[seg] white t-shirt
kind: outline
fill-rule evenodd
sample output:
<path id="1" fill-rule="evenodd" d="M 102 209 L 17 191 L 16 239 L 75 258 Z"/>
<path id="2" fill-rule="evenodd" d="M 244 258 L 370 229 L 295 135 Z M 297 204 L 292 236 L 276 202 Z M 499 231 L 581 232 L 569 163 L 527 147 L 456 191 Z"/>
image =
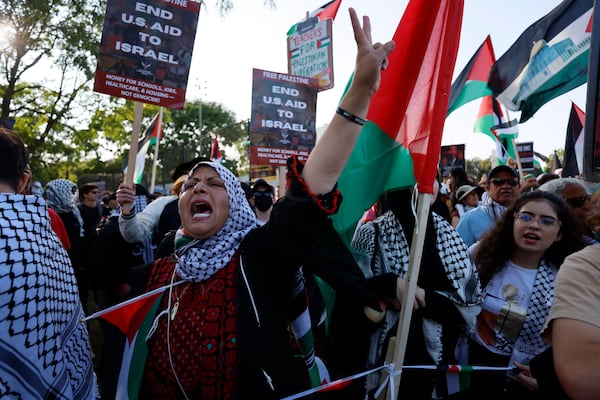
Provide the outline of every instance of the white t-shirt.
<path id="1" fill-rule="evenodd" d="M 484 290 L 484 299 L 483 308 L 477 319 L 477 328 L 475 334 L 475 339 L 489 350 L 497 354 L 508 355 L 512 354 L 514 344 L 519 335 L 524 322 L 538 269 L 523 268 L 509 261 L 506 266 L 496 272 Z"/>

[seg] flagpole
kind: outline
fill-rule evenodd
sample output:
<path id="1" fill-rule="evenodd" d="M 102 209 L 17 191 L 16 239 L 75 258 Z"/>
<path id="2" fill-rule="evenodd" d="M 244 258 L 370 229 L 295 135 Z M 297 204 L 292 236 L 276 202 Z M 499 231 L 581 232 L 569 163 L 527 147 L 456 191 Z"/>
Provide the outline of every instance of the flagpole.
<path id="1" fill-rule="evenodd" d="M 158 133 L 156 138 L 153 165 L 151 178 L 150 193 L 153 194 L 155 190 L 156 171 L 157 167 L 158 156 L 159 150 L 159 144 L 162 134 L 163 106 L 161 106 L 159 109 L 159 117 L 157 122 L 158 128 Z"/>
<path id="2" fill-rule="evenodd" d="M 410 250 L 410 259 L 403 294 L 400 313 L 395 342 L 396 343 L 393 355 L 394 374 L 398 374 L 398 378 L 394 380 L 394 387 L 388 387 L 386 399 L 394 399 L 400 384 L 402 368 L 405 356 L 406 348 L 416 291 L 425 237 L 432 194 L 426 193 L 418 194 L 416 222 L 414 227 L 412 243 Z"/>
<path id="3" fill-rule="evenodd" d="M 125 185 L 129 186 L 133 186 L 133 180 L 136 164 L 136 160 L 138 149 L 138 145 L 140 132 L 143 113 L 143 103 L 135 101 L 134 116 L 131 140 L 128 161 L 128 167 L 124 182 Z M 124 204 L 121 211 L 125 214 L 130 214 L 131 204 Z"/>
<path id="4" fill-rule="evenodd" d="M 522 168 L 519 152 L 514 138 L 511 138 L 511 143 L 515 151 L 515 155 L 519 176 L 519 181 L 523 180 L 524 174 Z M 510 117 L 508 108 L 504 107 L 507 117 L 507 121 L 510 121 Z M 500 102 L 500 106 L 502 107 L 502 105 Z"/>
<path id="5" fill-rule="evenodd" d="M 144 293 L 140 295 L 124 301 L 96 312 L 92 314 L 81 319 L 81 322 L 84 322 L 88 320 L 97 318 L 105 314 L 115 310 L 126 306 L 135 302 L 146 298 L 162 292 L 170 287 L 174 287 L 185 282 L 185 280 L 181 280 L 152 290 Z"/>

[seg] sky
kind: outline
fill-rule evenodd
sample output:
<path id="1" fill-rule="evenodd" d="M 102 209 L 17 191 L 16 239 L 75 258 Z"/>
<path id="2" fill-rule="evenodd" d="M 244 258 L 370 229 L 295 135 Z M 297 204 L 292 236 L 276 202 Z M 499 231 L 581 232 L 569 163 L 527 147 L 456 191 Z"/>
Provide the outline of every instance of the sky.
<path id="1" fill-rule="evenodd" d="M 233 11 L 221 17 L 214 4 L 214 0 L 205 0 L 206 6 L 201 8 L 194 49 L 186 99 L 207 101 L 220 103 L 233 112 L 239 120 L 251 118 L 252 68 L 287 73 L 287 50 L 286 33 L 291 25 L 304 18 L 307 13 L 324 4 L 327 0 L 294 1 L 278 0 L 275 8 L 264 5 L 264 0 L 235 0 Z M 453 79 L 459 74 L 489 33 L 498 60 L 524 30 L 559 4 L 560 0 L 464 0 L 464 11 L 459 49 Z M 359 15 L 367 15 L 371 18 L 373 40 L 383 42 L 391 39 L 407 4 L 408 0 L 343 0 L 333 24 L 333 62 L 335 85 L 332 89 L 319 92 L 317 100 L 317 127 L 327 124 L 333 115 L 346 83 L 353 70 L 356 50 L 348 12 L 349 7 L 355 8 Z M 518 142 L 534 142 L 534 151 L 550 156 L 555 149 L 564 149 L 567 124 L 572 101 L 585 111 L 586 89 L 585 84 L 544 105 L 530 120 L 520 125 Z M 465 158 L 488 158 L 496 146 L 486 135 L 472 132 L 481 100 L 474 100 L 453 112 L 446 120 L 441 145 L 466 144 Z M 520 112 L 509 111 L 509 118 L 519 118 Z"/>

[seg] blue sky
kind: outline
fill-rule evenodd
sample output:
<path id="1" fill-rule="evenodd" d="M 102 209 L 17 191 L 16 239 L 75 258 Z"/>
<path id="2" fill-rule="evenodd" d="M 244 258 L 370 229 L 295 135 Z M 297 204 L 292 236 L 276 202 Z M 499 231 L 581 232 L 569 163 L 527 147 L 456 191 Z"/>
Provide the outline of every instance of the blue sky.
<path id="1" fill-rule="evenodd" d="M 220 17 L 211 0 L 206 0 L 208 7 L 201 9 L 187 94 L 187 100 L 201 99 L 221 103 L 235 113 L 238 119 L 250 118 L 251 103 L 252 68 L 287 73 L 286 32 L 292 24 L 304 17 L 306 13 L 323 4 L 327 0 L 314 0 L 299 2 L 279 0 L 275 9 L 264 6 L 263 0 L 236 0 L 234 9 L 226 16 Z M 501 56 L 527 27 L 559 4 L 560 0 L 465 0 L 465 5 L 459 52 L 453 76 L 457 76 L 485 38 L 490 33 L 497 59 Z M 342 0 L 342 4 L 333 25 L 333 42 L 335 87 L 319 93 L 317 103 L 317 126 L 322 126 L 331 119 L 346 82 L 354 67 L 355 46 L 347 11 L 348 7 L 354 7 L 360 15 L 370 15 L 373 27 L 374 41 L 385 41 L 391 38 L 407 4 L 407 0 Z M 584 85 L 546 104 L 529 121 L 520 125 L 519 142 L 534 142 L 534 150 L 547 155 L 564 146 L 566 127 L 572 100 L 585 111 L 586 89 Z M 495 146 L 487 136 L 471 131 L 481 102 L 475 100 L 452 113 L 446 120 L 442 144 L 466 144 L 466 158 L 488 158 Z M 510 112 L 510 117 L 519 118 L 519 112 Z"/>

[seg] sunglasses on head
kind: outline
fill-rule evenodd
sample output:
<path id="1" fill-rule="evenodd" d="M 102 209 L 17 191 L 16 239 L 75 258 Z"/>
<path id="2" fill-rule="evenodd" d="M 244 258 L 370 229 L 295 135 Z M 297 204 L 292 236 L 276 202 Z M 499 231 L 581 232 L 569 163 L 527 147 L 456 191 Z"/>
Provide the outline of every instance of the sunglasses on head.
<path id="1" fill-rule="evenodd" d="M 565 200 L 571 207 L 575 208 L 579 208 L 583 206 L 587 201 L 591 199 L 591 195 L 587 195 L 585 196 L 577 196 L 565 199 Z"/>
<path id="2" fill-rule="evenodd" d="M 517 179 L 515 178 L 502 179 L 500 178 L 495 178 L 490 180 L 490 182 L 497 186 L 501 186 L 502 185 L 507 184 L 514 187 L 515 185 L 516 187 L 519 183 Z"/>

